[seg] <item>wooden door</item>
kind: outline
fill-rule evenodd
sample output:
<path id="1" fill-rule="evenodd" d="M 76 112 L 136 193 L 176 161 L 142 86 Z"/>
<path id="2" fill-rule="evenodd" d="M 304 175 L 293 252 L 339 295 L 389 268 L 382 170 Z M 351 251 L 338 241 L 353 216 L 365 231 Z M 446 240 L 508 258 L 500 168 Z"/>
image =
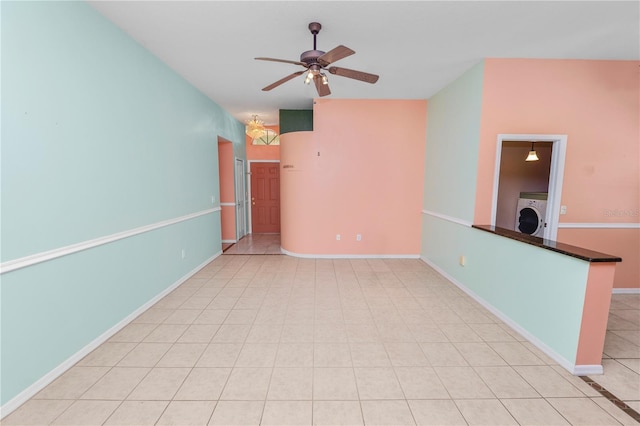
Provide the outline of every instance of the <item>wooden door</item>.
<path id="1" fill-rule="evenodd" d="M 279 163 L 273 162 L 251 162 L 251 207 L 252 233 L 280 233 L 280 200 Z"/>

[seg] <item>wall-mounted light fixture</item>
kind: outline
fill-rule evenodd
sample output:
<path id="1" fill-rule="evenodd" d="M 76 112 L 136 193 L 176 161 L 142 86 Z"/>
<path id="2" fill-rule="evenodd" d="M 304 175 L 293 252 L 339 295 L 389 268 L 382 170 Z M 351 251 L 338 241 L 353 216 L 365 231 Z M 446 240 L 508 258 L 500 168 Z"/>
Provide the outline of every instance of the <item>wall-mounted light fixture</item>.
<path id="1" fill-rule="evenodd" d="M 534 142 L 532 142 L 531 150 L 530 150 L 528 155 L 525 160 L 526 161 L 528 162 L 533 161 L 538 161 L 539 159 L 536 152 L 534 148 Z"/>

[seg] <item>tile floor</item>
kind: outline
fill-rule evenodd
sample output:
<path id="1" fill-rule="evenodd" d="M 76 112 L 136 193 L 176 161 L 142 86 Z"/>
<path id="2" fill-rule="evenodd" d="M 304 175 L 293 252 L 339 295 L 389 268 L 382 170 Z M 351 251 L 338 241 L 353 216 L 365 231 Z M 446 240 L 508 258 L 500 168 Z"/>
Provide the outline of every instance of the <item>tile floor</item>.
<path id="1" fill-rule="evenodd" d="M 407 425 L 524 424 L 555 425 L 637 424 L 633 419 L 585 383 L 567 372 L 420 260 L 355 260 L 299 259 L 286 256 L 224 255 L 217 258 L 2 421 L 3 425 L 252 425 Z M 622 369 L 638 372 L 638 355 L 627 342 L 638 345 L 638 296 L 615 296 L 612 311 L 613 337 L 607 340 L 606 380 L 626 377 L 619 394 L 638 406 L 640 390 Z"/>
<path id="2" fill-rule="evenodd" d="M 241 254 L 245 255 L 249 254 L 262 255 L 267 254 L 272 255 L 274 254 L 279 255 L 281 254 L 280 241 L 280 234 L 248 234 L 237 242 L 238 243 L 223 246 L 224 254 Z"/>

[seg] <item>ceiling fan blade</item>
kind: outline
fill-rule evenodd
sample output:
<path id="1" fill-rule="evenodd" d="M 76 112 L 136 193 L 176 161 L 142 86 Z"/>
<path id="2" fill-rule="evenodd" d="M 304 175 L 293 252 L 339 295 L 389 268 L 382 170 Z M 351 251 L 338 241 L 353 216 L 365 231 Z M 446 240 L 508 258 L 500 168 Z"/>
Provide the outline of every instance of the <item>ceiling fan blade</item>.
<path id="1" fill-rule="evenodd" d="M 289 75 L 267 86 L 262 89 L 262 91 L 268 91 L 292 79 L 306 72 L 306 70 L 302 70 Z"/>
<path id="2" fill-rule="evenodd" d="M 326 69 L 332 74 L 350 78 L 370 83 L 372 84 L 377 82 L 379 76 L 377 75 L 355 70 L 345 68 L 337 67 L 331 67 Z"/>
<path id="3" fill-rule="evenodd" d="M 318 93 L 320 97 L 326 96 L 331 94 L 331 92 L 328 84 L 323 84 L 322 78 L 320 74 L 316 74 L 314 77 L 314 82 Z"/>
<path id="4" fill-rule="evenodd" d="M 294 61 L 281 59 L 262 57 L 256 57 L 255 60 L 269 61 L 286 63 L 304 66 L 304 67 L 308 67 L 308 65 L 304 63 L 299 61 Z"/>
<path id="5" fill-rule="evenodd" d="M 317 59 L 318 63 L 324 67 L 332 63 L 351 55 L 355 54 L 355 51 L 343 45 L 340 45 L 335 48 L 325 53 Z"/>

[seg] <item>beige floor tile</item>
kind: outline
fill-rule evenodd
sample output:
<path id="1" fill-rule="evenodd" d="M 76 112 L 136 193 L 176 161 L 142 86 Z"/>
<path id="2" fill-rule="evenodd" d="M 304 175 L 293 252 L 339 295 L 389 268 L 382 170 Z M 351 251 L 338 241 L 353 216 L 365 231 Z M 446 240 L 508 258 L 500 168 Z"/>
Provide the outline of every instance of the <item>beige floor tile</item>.
<path id="1" fill-rule="evenodd" d="M 352 363 L 350 347 L 347 343 L 314 343 L 314 367 L 351 367 Z"/>
<path id="2" fill-rule="evenodd" d="M 267 393 L 272 370 L 271 368 L 234 368 L 232 371 L 220 398 L 222 400 L 265 400 Z"/>
<path id="3" fill-rule="evenodd" d="M 389 400 L 387 401 L 361 401 L 361 405 L 364 419 L 366 425 L 416 425 L 406 400 Z"/>
<path id="4" fill-rule="evenodd" d="M 233 367 L 242 348 L 242 344 L 236 343 L 210 343 L 207 347 L 197 362 L 195 367 Z"/>
<path id="5" fill-rule="evenodd" d="M 215 401 L 171 401 L 158 421 L 155 425 L 192 426 L 196 426 L 207 425 L 216 405 Z"/>
<path id="6" fill-rule="evenodd" d="M 429 366 L 430 364 L 418 343 L 412 342 L 398 342 L 390 343 L 388 342 L 384 344 L 386 351 L 393 366 Z"/>
<path id="7" fill-rule="evenodd" d="M 219 401 L 217 404 L 209 423 L 211 425 L 240 426 L 259 425 L 261 420 L 264 406 L 264 401 Z"/>
<path id="8" fill-rule="evenodd" d="M 480 343 L 452 343 L 468 363 L 470 366 L 502 366 L 507 364 L 487 343 L 482 342 Z"/>
<path id="9" fill-rule="evenodd" d="M 272 425 L 277 426 L 292 425 L 296 426 L 303 425 L 310 425 L 312 422 L 312 401 L 267 401 L 265 404 L 261 425 Z"/>
<path id="10" fill-rule="evenodd" d="M 334 368 L 314 368 L 313 389 L 313 396 L 314 400 L 358 400 L 358 393 L 353 368 Z"/>
<path id="11" fill-rule="evenodd" d="M 198 310 L 202 311 L 210 304 L 214 297 L 198 296 L 196 292 L 196 294 L 185 301 L 179 308 L 186 310 Z"/>
<path id="12" fill-rule="evenodd" d="M 314 343 L 314 326 L 311 324 L 284 324 L 282 331 L 281 338 L 281 343 Z"/>
<path id="13" fill-rule="evenodd" d="M 380 338 L 383 342 L 416 342 L 415 338 L 408 326 L 401 322 L 399 323 L 377 324 L 378 331 Z"/>
<path id="14" fill-rule="evenodd" d="M 556 366 L 551 366 L 558 374 L 569 382 L 585 395 L 591 397 L 600 397 L 601 395 L 598 391 L 585 382 L 580 376 L 573 375 L 569 371 L 558 365 L 554 365 Z"/>
<path id="15" fill-rule="evenodd" d="M 312 400 L 313 378 L 313 369 L 308 367 L 306 368 L 274 368 L 270 382 L 269 390 L 267 396 L 268 400 Z"/>
<path id="16" fill-rule="evenodd" d="M 514 368 L 538 393 L 544 397 L 581 397 L 585 395 L 557 372 L 551 366 L 515 366 Z"/>
<path id="17" fill-rule="evenodd" d="M 604 370 L 604 375 L 595 375 L 591 378 L 614 394 L 618 398 L 622 400 L 640 400 L 640 375 L 639 375 L 625 366 L 614 360 L 605 359 L 602 363 Z"/>
<path id="18" fill-rule="evenodd" d="M 408 324 L 409 329 L 417 342 L 422 343 L 446 343 L 450 341 L 442 331 L 439 326 L 435 325 L 412 324 Z"/>
<path id="19" fill-rule="evenodd" d="M 257 310 L 249 309 L 232 309 L 227 316 L 223 324 L 242 324 L 240 325 L 252 324 L 257 314 Z"/>
<path id="20" fill-rule="evenodd" d="M 285 320 L 285 324 L 300 324 L 313 325 L 315 321 L 313 308 L 300 308 L 293 303 L 292 308 L 288 309 L 286 315 Z"/>
<path id="21" fill-rule="evenodd" d="M 459 324 L 456 323 L 452 324 L 441 324 L 440 327 L 444 334 L 446 335 L 450 342 L 483 342 L 482 338 L 467 324 Z"/>
<path id="22" fill-rule="evenodd" d="M 589 398 L 548 398 L 547 400 L 571 425 L 618 425 L 619 423 L 603 409 Z"/>
<path id="23" fill-rule="evenodd" d="M 613 403 L 607 399 L 603 397 L 590 398 L 594 402 L 607 412 L 610 415 L 623 425 L 628 426 L 637 426 L 639 422 L 634 419 L 630 414 Z"/>
<path id="24" fill-rule="evenodd" d="M 488 342 L 515 342 L 514 337 L 503 329 L 500 325 L 492 323 L 475 323 L 473 324 L 469 324 L 469 327 L 474 330 L 475 333 L 480 336 L 483 341 Z"/>
<path id="25" fill-rule="evenodd" d="M 170 343 L 140 343 L 125 356 L 117 365 L 119 367 L 154 367 L 157 363 L 172 346 Z"/>
<path id="26" fill-rule="evenodd" d="M 383 343 L 350 343 L 351 356 L 354 367 L 388 367 L 392 365 Z"/>
<path id="27" fill-rule="evenodd" d="M 157 324 L 149 324 L 131 323 L 125 327 L 109 339 L 110 342 L 125 342 L 136 343 L 140 342 L 157 327 Z"/>
<path id="28" fill-rule="evenodd" d="M 80 399 L 109 400 L 124 400 L 135 387 L 140 383 L 150 370 L 149 368 L 115 367 L 108 372 L 95 384 L 82 395 Z"/>
<path id="29" fill-rule="evenodd" d="M 617 359 L 618 362 L 638 374 L 640 374 L 640 358 L 636 359 Z"/>
<path id="30" fill-rule="evenodd" d="M 278 348 L 275 364 L 276 367 L 312 367 L 314 362 L 314 343 L 281 343 Z"/>
<path id="31" fill-rule="evenodd" d="M 171 400 L 174 396 L 190 372 L 190 368 L 153 368 L 129 395 L 126 399 L 133 400 L 145 400 L 149 401 L 156 400 Z"/>
<path id="32" fill-rule="evenodd" d="M 471 399 L 469 400 L 456 400 L 455 402 L 463 416 L 469 425 L 518 425 L 516 421 L 498 399 Z"/>
<path id="33" fill-rule="evenodd" d="M 200 314 L 193 322 L 193 324 L 198 324 L 219 325 L 223 324 L 226 318 L 230 311 L 226 309 L 204 309 Z"/>
<path id="34" fill-rule="evenodd" d="M 219 295 L 217 295 L 207 307 L 207 309 L 212 310 L 219 310 L 232 309 L 237 302 L 239 297 L 230 297 Z"/>
<path id="35" fill-rule="evenodd" d="M 501 402 L 507 409 L 520 425 L 537 425 L 541 426 L 564 425 L 570 424 L 544 399 L 539 398 L 535 399 L 502 399 Z"/>
<path id="36" fill-rule="evenodd" d="M 347 343 L 348 339 L 346 329 L 344 324 L 315 324 L 314 331 L 314 340 L 317 344 L 319 342 L 334 343 Z"/>
<path id="37" fill-rule="evenodd" d="M 246 343 L 241 350 L 235 364 L 236 367 L 273 367 L 275 361 L 278 348 L 278 344 L 266 343 Z"/>
<path id="38" fill-rule="evenodd" d="M 112 342 L 108 341 L 98 347 L 76 364 L 78 366 L 94 366 L 92 367 L 105 366 L 110 367 L 115 365 L 122 360 L 122 358 L 136 346 L 136 343 Z"/>
<path id="39" fill-rule="evenodd" d="M 343 313 L 344 323 L 348 324 L 374 325 L 373 318 L 369 309 L 344 309 Z"/>
<path id="40" fill-rule="evenodd" d="M 401 388 L 393 368 L 365 367 L 359 367 L 354 369 L 359 396 L 361 400 L 378 399 L 404 399 L 404 395 Z"/>
<path id="41" fill-rule="evenodd" d="M 417 425 L 430 426 L 458 426 L 467 424 L 454 402 L 451 400 L 409 400 L 408 403 Z"/>
<path id="42" fill-rule="evenodd" d="M 452 398 L 456 399 L 471 398 L 477 399 L 482 398 L 493 398 L 494 394 L 491 391 L 484 383 L 480 377 L 471 367 L 433 367 L 437 375 Z"/>
<path id="43" fill-rule="evenodd" d="M 52 423 L 54 425 L 76 425 L 81 426 L 98 425 L 102 425 L 106 420 L 116 409 L 120 405 L 121 401 L 90 401 L 78 400 Z"/>
<path id="44" fill-rule="evenodd" d="M 420 343 L 420 345 L 431 366 L 467 366 L 468 363 L 452 343 Z"/>
<path id="45" fill-rule="evenodd" d="M 283 326 L 281 325 L 259 324 L 254 324 L 250 330 L 245 343 L 279 343 L 281 335 Z"/>
<path id="46" fill-rule="evenodd" d="M 169 403 L 169 401 L 124 401 L 108 419 L 105 425 L 130 426 L 141 426 L 154 425 L 158 420 Z"/>
<path id="47" fill-rule="evenodd" d="M 640 346 L 637 345 L 628 340 L 613 333 L 607 333 L 605 338 L 604 353 L 613 358 L 640 358 Z"/>
<path id="48" fill-rule="evenodd" d="M 174 400 L 217 400 L 220 396 L 230 374 L 232 368 L 194 368 L 189 373 L 174 397 Z"/>
<path id="49" fill-rule="evenodd" d="M 165 324 L 175 324 L 188 325 L 193 323 L 196 318 L 201 314 L 204 308 L 200 309 L 182 309 L 183 304 L 180 309 L 174 310 L 172 314 L 167 317 L 163 322 Z"/>
<path id="50" fill-rule="evenodd" d="M 103 376 L 106 374 L 109 369 L 108 367 L 82 367 L 76 366 L 67 371 L 53 382 L 47 386 L 34 397 L 34 399 L 77 399 Z"/>
<path id="51" fill-rule="evenodd" d="M 511 367 L 506 366 L 502 367 L 473 367 L 484 382 L 498 398 L 536 398 L 541 396 Z"/>
<path id="52" fill-rule="evenodd" d="M 340 425 L 349 426 L 364 425 L 360 404 L 358 401 L 313 401 L 313 424 L 320 426 L 336 426 Z"/>
<path id="53" fill-rule="evenodd" d="M 20 425 L 23 426 L 31 425 L 38 426 L 49 424 L 52 422 L 74 403 L 72 400 L 36 400 L 32 399 L 22 405 L 2 420 L 2 424 L 8 426 Z"/>
<path id="54" fill-rule="evenodd" d="M 243 343 L 248 335 L 251 325 L 222 324 L 213 338 L 211 342 L 214 343 Z"/>
<path id="55" fill-rule="evenodd" d="M 544 362 L 537 357 L 520 342 L 490 342 L 489 346 L 509 364 L 513 366 L 518 365 L 544 365 Z"/>
<path id="56" fill-rule="evenodd" d="M 213 337 L 216 333 L 220 326 L 216 324 L 191 324 L 180 337 L 177 341 L 179 343 L 210 343 Z"/>
<path id="57" fill-rule="evenodd" d="M 188 343 L 189 344 L 175 343 L 165 354 L 156 365 L 158 367 L 193 367 L 207 347 L 204 343 L 200 344 Z"/>
<path id="58" fill-rule="evenodd" d="M 187 329 L 189 325 L 179 324 L 159 324 L 142 342 L 159 343 L 171 343 L 176 342 Z"/>
<path id="59" fill-rule="evenodd" d="M 450 398 L 448 393 L 436 374 L 432 367 L 396 367 L 395 371 L 406 399 L 446 399 Z"/>
<path id="60" fill-rule="evenodd" d="M 349 342 L 380 342 L 381 338 L 378 332 L 377 327 L 373 324 L 346 324 L 345 326 L 348 336 Z"/>

